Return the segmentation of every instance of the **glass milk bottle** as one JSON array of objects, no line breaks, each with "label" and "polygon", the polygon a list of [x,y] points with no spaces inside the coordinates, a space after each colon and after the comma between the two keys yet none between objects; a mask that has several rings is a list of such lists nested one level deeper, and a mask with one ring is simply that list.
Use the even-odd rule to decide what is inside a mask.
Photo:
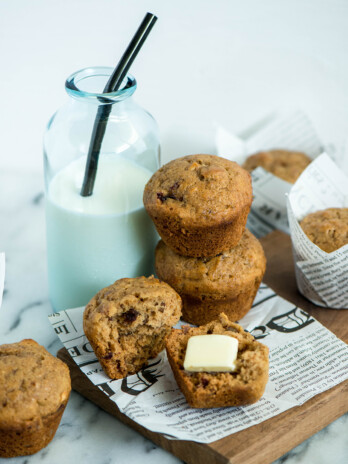
[{"label": "glass milk bottle", "polygon": [[[105,85],[112,72],[112,68],[96,67],[78,71],[68,78],[65,85],[69,98],[67,104],[57,111],[50,120],[44,138],[44,153],[48,276],[50,299],[55,311],[85,305],[97,291],[120,278],[147,275],[153,273],[153,257],[157,236],[153,225],[143,207],[142,199],[144,186],[159,165],[159,142],[157,125],[151,115],[135,103],[132,97],[137,85],[135,78],[128,74],[119,91],[102,94]],[[93,126],[98,108],[101,104],[110,105],[111,109],[100,152],[96,178],[92,195],[85,197],[80,195]]]}]

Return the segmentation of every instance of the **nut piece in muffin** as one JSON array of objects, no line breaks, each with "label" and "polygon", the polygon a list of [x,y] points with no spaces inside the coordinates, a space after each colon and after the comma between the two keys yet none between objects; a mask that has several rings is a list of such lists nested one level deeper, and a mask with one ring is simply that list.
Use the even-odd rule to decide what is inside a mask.
[{"label": "nut piece in muffin", "polygon": [[[268,377],[269,364],[268,357],[268,347],[256,341],[252,335],[244,331],[242,327],[232,322],[222,313],[218,319],[200,327],[195,328],[188,326],[184,326],[179,330],[174,328],[166,342],[166,348],[169,362],[173,371],[174,376],[189,405],[196,408],[206,408],[232,406],[240,406],[254,403],[260,399],[264,392]],[[184,370],[184,362],[187,344],[191,336],[213,334],[226,335],[238,339],[238,352],[234,372],[189,372]]]},{"label": "nut piece in muffin", "polygon": [[69,370],[66,365],[33,340],[27,339],[17,343],[0,345],[0,457],[14,457],[34,454],[46,446],[53,438],[58,427],[70,394],[71,386]]},{"label": "nut piece in muffin", "polygon": [[328,209],[317,211],[306,216],[300,223],[300,225],[307,236],[312,242],[324,251],[328,253],[335,251],[348,243],[348,208],[328,208]]},{"label": "nut piece in muffin", "polygon": [[307,166],[311,163],[312,159],[308,157],[305,153],[277,149],[273,150],[259,152],[248,157],[244,163],[243,166],[249,173],[258,167],[260,167],[280,178],[290,183],[294,183]]},{"label": "nut piece in muffin", "polygon": [[167,284],[151,276],[151,277],[126,278],[118,280],[113,284],[99,291],[86,306],[83,318],[84,331],[99,361],[107,375],[113,379],[120,379],[137,372],[147,363],[148,359],[156,357],[165,347],[165,339],[171,329],[180,319],[182,304],[180,296]]},{"label": "nut piece in muffin", "polygon": [[202,325],[217,318],[221,312],[225,313],[231,321],[236,321],[242,318],[250,309],[266,269],[266,260],[262,246],[247,228],[237,246],[227,251],[224,251],[217,256],[210,258],[191,258],[178,255],[162,241],[158,243],[155,254],[155,264],[158,277],[166,282],[178,292],[183,302],[183,319],[187,322],[197,325]]},{"label": "nut piece in muffin", "polygon": [[244,231],[252,200],[251,175],[236,163],[214,155],[189,155],[172,161],[160,168],[151,178],[145,187],[144,194],[144,204],[147,211],[154,222],[158,232],[165,243],[179,254],[184,256],[201,257],[215,256],[222,251],[237,245]]}]

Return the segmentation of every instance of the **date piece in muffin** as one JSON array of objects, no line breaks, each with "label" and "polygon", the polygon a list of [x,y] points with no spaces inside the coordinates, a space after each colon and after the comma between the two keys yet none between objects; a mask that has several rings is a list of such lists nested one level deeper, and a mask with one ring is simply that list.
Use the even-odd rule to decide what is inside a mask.
[{"label": "date piece in muffin", "polygon": [[306,216],[300,223],[303,230],[309,239],[320,248],[324,251],[328,253],[335,251],[348,243],[348,208],[328,208],[328,209],[317,211]]},{"label": "date piece in muffin", "polygon": [[71,388],[69,369],[64,363],[53,356],[33,340],[28,339],[17,343],[0,345],[0,457],[14,457],[34,454],[46,446],[52,440],[58,427],[70,394]]},{"label": "date piece in muffin", "polygon": [[273,150],[259,152],[248,157],[243,166],[247,170],[250,172],[258,167],[262,167],[267,171],[272,173],[276,176],[290,183],[294,183],[307,166],[311,163],[312,159],[308,157],[305,153],[277,149]]},{"label": "date piece in muffin", "polygon": [[252,190],[250,174],[236,163],[217,156],[209,155],[189,155],[172,161],[160,168],[151,178],[145,187],[144,196],[144,204],[147,211],[154,222],[158,232],[165,243],[179,254],[184,256],[201,257],[214,256],[223,251],[237,245],[244,231],[252,200]]},{"label": "date piece in muffin", "polygon": [[265,272],[266,260],[262,246],[250,231],[246,229],[238,245],[231,249],[211,258],[191,258],[178,255],[162,241],[158,243],[155,254],[155,264],[158,277],[173,287],[180,295],[183,301],[183,319],[187,322],[197,325],[202,325],[217,318],[220,313],[224,312],[232,322],[240,319],[249,311]]},{"label": "date piece in muffin", "polygon": [[[232,322],[222,313],[218,319],[200,327],[194,328],[185,325],[180,329],[173,329],[166,342],[166,348],[169,362],[173,371],[174,376],[189,405],[196,408],[206,408],[232,406],[240,406],[254,403],[260,399],[264,392],[268,377],[269,364],[268,357],[268,347],[256,341],[252,335],[244,331],[242,327]],[[188,340],[193,336],[207,334],[226,335],[238,339],[238,351],[234,372],[189,372],[184,370],[184,362]]]},{"label": "date piece in muffin", "polygon": [[83,321],[84,331],[99,361],[107,375],[113,379],[120,379],[137,372],[147,363],[148,359],[156,357],[158,353],[164,349],[166,336],[170,333],[171,328],[180,320],[182,304],[180,296],[167,284],[153,277],[123,278],[98,292],[87,305],[84,312]]}]

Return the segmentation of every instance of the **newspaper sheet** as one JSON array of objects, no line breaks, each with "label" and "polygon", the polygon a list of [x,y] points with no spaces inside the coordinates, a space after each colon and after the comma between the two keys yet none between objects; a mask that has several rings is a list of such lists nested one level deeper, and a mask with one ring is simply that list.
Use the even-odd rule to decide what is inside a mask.
[{"label": "newspaper sheet", "polygon": [[348,244],[333,252],[326,253],[309,240],[299,225],[299,221],[312,212],[332,207],[348,207],[348,178],[325,153],[324,153],[307,167],[290,191],[288,198],[288,212],[294,256],[296,276],[298,287],[301,293],[316,304],[333,308],[348,308]]},{"label": "newspaper sheet", "polygon": [[240,322],[242,326],[270,348],[270,360],[269,381],[264,395],[257,403],[248,406],[207,409],[194,409],[189,407],[174,378],[164,351],[137,374],[118,380],[110,380],[103,371],[83,331],[83,308],[71,309],[50,315],[49,319],[56,333],[76,363],[89,380],[114,402],[122,412],[136,422],[150,430],[164,434],[169,438],[208,443],[219,439],[266,420],[288,409],[300,405],[312,397],[334,386],[348,378],[348,347],[306,312],[276,295],[270,288],[262,284],[257,295],[252,309]]},{"label": "newspaper sheet", "polygon": [[[217,128],[216,139],[217,151],[219,155],[242,164],[248,156],[259,151],[277,148],[303,152],[313,159],[323,151],[322,145],[308,117],[301,110],[283,110],[267,117],[252,127],[241,136],[233,135],[221,127]],[[260,238],[276,228],[289,234],[285,193],[290,192],[291,184],[267,172],[261,168],[252,171],[253,191],[254,199],[248,219],[247,226],[253,234]]]}]

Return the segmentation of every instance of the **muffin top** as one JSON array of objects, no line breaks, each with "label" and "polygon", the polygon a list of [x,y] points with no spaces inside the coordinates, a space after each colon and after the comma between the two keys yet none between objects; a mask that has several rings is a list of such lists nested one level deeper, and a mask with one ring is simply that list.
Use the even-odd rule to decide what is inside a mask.
[{"label": "muffin top", "polygon": [[317,211],[306,216],[300,223],[303,230],[309,239],[320,248],[324,251],[328,253],[332,252],[347,244],[348,244],[348,208],[328,208],[328,209]]},{"label": "muffin top", "polygon": [[306,167],[313,161],[304,153],[285,150],[276,149],[274,150],[259,152],[248,157],[243,165],[244,168],[250,172],[258,167],[262,167],[267,171],[284,180],[290,183],[294,183]]},{"label": "muffin top", "polygon": [[156,249],[156,268],[159,275],[168,282],[181,293],[192,295],[211,294],[217,294],[238,295],[243,289],[246,283],[260,278],[265,271],[266,260],[262,246],[250,231],[246,229],[240,241],[237,246],[214,257],[208,258],[193,258],[181,256],[177,254],[162,241],[159,242]]},{"label": "muffin top", "polygon": [[104,339],[110,334],[110,326],[118,327],[119,332],[124,327],[128,327],[134,329],[145,324],[154,328],[161,327],[164,323],[170,326],[176,324],[180,317],[182,304],[180,296],[167,284],[151,276],[151,277],[124,278],[116,281],[115,283],[99,291],[87,305],[84,314],[84,326],[85,332],[92,336]]},{"label": "muffin top", "polygon": [[28,339],[17,343],[0,345],[0,424],[4,426],[16,426],[28,421],[39,420],[43,417],[55,412],[66,403],[71,389],[69,369],[63,362],[53,356],[43,347],[38,344],[33,340]]},{"label": "muffin top", "polygon": [[163,214],[178,218],[182,224],[189,224],[195,226],[207,226],[229,221],[238,216],[242,208],[252,203],[252,189],[250,175],[236,163],[214,155],[189,155],[172,161],[160,168],[151,178],[145,187],[144,196],[144,205],[150,214]]}]

